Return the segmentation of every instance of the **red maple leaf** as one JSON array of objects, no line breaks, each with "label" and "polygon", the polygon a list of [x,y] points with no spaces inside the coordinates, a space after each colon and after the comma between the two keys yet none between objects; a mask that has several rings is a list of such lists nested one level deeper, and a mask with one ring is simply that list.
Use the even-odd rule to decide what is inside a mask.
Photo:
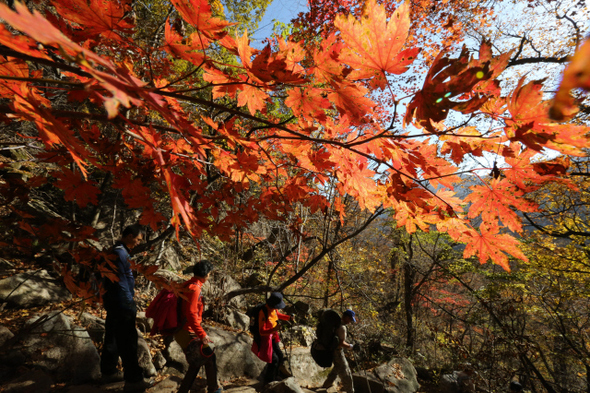
[{"label": "red maple leaf", "polygon": [[2,24],[0,24],[0,44],[4,45],[12,49],[24,54],[35,57],[40,58],[51,59],[44,51],[39,50],[37,42],[29,37],[22,35],[15,36]]},{"label": "red maple leaf", "polygon": [[60,0],[53,3],[59,15],[71,23],[83,28],[83,32],[86,37],[90,37],[101,34],[106,38],[117,39],[121,38],[117,31],[124,32],[129,32],[132,26],[125,17],[126,13],[131,10],[131,0],[120,0],[116,1],[108,0]]},{"label": "red maple leaf", "polygon": [[482,59],[473,59],[464,45],[458,59],[451,59],[446,56],[445,50],[440,52],[427,74],[422,90],[417,93],[408,106],[404,122],[409,125],[414,117],[417,124],[428,131],[435,133],[436,129],[431,123],[438,123],[446,119],[451,109],[466,114],[472,113],[481,107],[489,99],[484,90],[476,90],[476,85],[491,79],[505,68],[507,61],[505,57],[491,58],[486,48],[487,43],[483,42],[480,47]]},{"label": "red maple leaf", "polygon": [[79,174],[73,172],[67,168],[63,167],[60,172],[53,172],[56,179],[55,186],[61,189],[65,192],[64,199],[68,201],[75,201],[82,208],[86,207],[89,203],[96,205],[98,202],[98,196],[101,192],[92,181],[83,179]]}]

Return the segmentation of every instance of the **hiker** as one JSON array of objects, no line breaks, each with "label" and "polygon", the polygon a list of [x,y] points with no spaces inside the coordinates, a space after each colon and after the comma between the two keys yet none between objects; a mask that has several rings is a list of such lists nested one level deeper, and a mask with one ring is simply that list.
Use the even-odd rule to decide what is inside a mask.
[{"label": "hiker", "polygon": [[[341,323],[336,328],[333,334],[337,337],[337,346],[333,352],[333,363],[334,365],[322,387],[327,389],[331,388],[337,377],[340,377],[343,387],[343,391],[347,393],[354,393],[352,374],[344,353],[343,349],[352,349],[354,348],[353,344],[346,342],[347,331],[345,325],[352,323],[356,323],[355,312],[349,309],[348,309],[343,312],[341,319]],[[323,324],[330,323],[325,319],[329,318],[329,314],[325,311],[320,318],[320,325]]]},{"label": "hiker", "polygon": [[188,289],[185,295],[188,300],[183,300],[181,309],[183,316],[186,320],[183,327],[179,331],[174,334],[174,339],[184,351],[186,359],[189,364],[189,369],[188,369],[178,391],[180,393],[187,393],[190,389],[199,372],[200,368],[204,365],[207,379],[207,393],[220,393],[223,389],[219,383],[217,375],[217,371],[216,356],[213,349],[213,342],[207,334],[201,325],[204,306],[204,302],[201,292],[202,285],[207,281],[213,269],[212,263],[206,260],[202,260],[193,266],[193,277],[183,285]]},{"label": "hiker", "polygon": [[[126,227],[123,231],[121,239],[115,244],[112,252],[114,256],[113,263],[116,268],[115,272],[119,281],[112,281],[105,277],[103,283],[105,291],[103,298],[103,305],[106,311],[104,343],[101,358],[102,383],[125,381],[124,390],[127,392],[142,391],[150,387],[154,384],[153,380],[144,380],[143,371],[138,362],[138,336],[135,324],[137,309],[134,299],[134,290],[135,280],[130,266],[129,257],[131,252],[143,239],[143,230],[140,225],[136,224]],[[117,367],[120,356],[124,372],[118,371]]]},{"label": "hiker", "polygon": [[252,351],[262,360],[268,363],[267,369],[264,379],[265,384],[275,381],[280,380],[280,373],[288,374],[287,370],[283,368],[284,355],[279,345],[280,340],[279,333],[280,326],[277,320],[293,321],[293,317],[289,315],[283,314],[277,311],[286,307],[283,299],[283,295],[279,292],[272,292],[264,305],[260,310],[257,317],[258,335],[253,342]]}]

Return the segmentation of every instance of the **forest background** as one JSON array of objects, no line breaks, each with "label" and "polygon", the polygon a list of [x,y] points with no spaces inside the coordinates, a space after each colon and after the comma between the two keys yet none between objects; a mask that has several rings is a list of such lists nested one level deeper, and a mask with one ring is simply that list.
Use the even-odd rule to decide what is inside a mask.
[{"label": "forest background", "polygon": [[0,3],[0,115],[2,120],[0,181],[2,256],[23,270],[50,266],[85,304],[95,300],[86,272],[111,274],[104,249],[116,239],[125,225],[138,221],[149,229],[135,266],[141,279],[165,288],[172,285],[153,273],[166,264],[163,250],[171,245],[184,257],[186,265],[205,257],[246,285],[226,298],[246,293],[254,299],[271,290],[283,290],[289,302],[303,300],[317,307],[354,308],[359,316],[354,337],[372,347],[389,347],[432,372],[463,368],[475,371],[479,389],[498,392],[516,377],[532,391],[590,391],[590,373],[587,196],[588,103],[584,90],[590,88],[590,44],[582,42],[589,30],[586,1],[529,0],[523,1],[418,0],[395,2],[315,0],[289,24],[280,24],[260,49],[249,46],[249,31],[255,30],[269,2],[182,0],[163,1],[59,0]]}]

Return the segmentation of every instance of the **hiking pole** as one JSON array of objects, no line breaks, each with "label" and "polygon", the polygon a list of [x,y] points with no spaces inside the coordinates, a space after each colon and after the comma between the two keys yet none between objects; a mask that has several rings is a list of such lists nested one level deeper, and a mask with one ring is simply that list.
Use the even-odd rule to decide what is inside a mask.
[{"label": "hiking pole", "polygon": [[291,362],[293,346],[293,336],[294,338],[293,332],[293,328],[295,321],[294,316],[292,316],[292,320],[290,324],[289,325],[289,334],[290,338],[289,349],[289,356],[288,360],[289,370],[288,370],[292,377],[293,375],[292,366]]}]

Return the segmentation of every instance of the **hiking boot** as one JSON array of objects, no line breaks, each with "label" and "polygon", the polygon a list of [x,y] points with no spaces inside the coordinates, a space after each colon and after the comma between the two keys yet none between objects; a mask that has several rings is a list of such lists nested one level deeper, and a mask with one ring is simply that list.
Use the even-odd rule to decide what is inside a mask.
[{"label": "hiking boot", "polygon": [[145,380],[147,379],[143,379],[136,382],[126,382],[124,388],[124,392],[142,392],[154,386],[155,382],[153,379]]},{"label": "hiking boot", "polygon": [[100,383],[103,384],[107,384],[124,381],[124,372],[120,370],[118,370],[113,373],[109,374],[103,374],[100,379]]}]

